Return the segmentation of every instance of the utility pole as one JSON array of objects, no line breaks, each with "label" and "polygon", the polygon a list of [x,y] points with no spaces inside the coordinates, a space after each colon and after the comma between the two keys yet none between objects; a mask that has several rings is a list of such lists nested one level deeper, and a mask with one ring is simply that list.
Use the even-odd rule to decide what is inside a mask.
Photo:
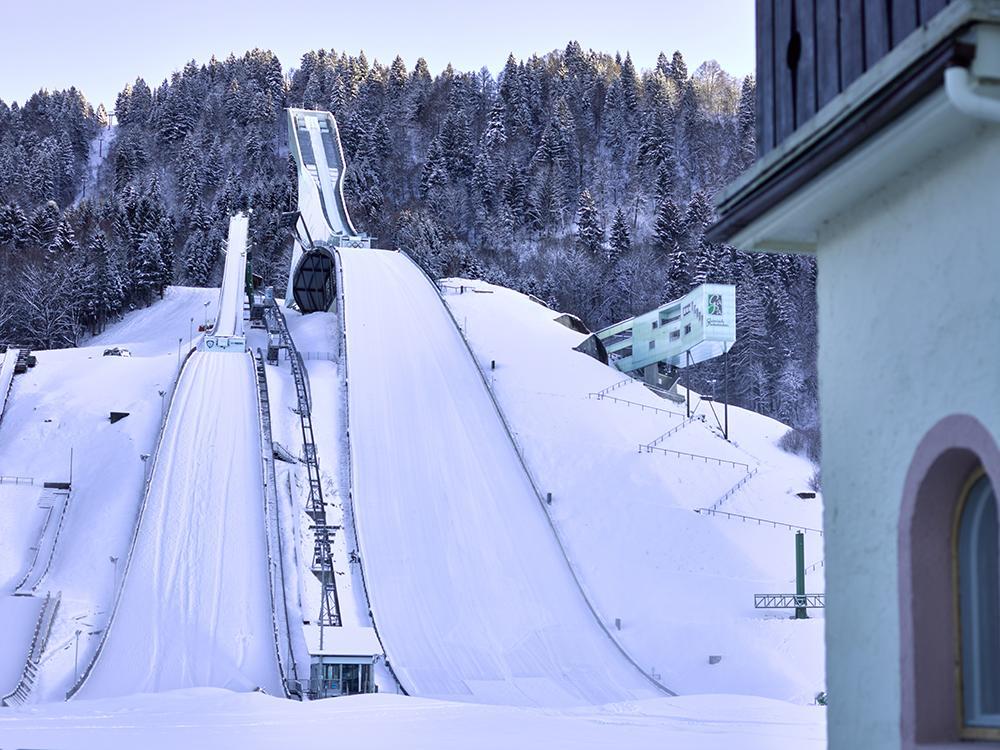
[{"label": "utility pole", "polygon": [[724,424],[724,436],[727,441],[729,439],[728,420],[728,396],[729,374],[728,361],[729,349],[729,345],[727,345],[724,354]]},{"label": "utility pole", "polygon": [[805,605],[805,582],[804,549],[804,532],[798,530],[795,537],[796,563],[796,605],[794,619],[809,619]]}]

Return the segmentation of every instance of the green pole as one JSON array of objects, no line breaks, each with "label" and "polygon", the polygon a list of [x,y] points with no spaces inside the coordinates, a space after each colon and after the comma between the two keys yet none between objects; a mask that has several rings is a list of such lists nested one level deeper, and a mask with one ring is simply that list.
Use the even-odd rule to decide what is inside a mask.
[{"label": "green pole", "polygon": [[[801,531],[796,532],[795,542],[796,558],[796,593],[797,597],[804,597],[805,593],[805,575],[804,552],[804,533]],[[807,612],[805,606],[797,606],[795,609],[795,619],[808,619]],[[797,604],[804,604],[804,599],[798,599]]]}]

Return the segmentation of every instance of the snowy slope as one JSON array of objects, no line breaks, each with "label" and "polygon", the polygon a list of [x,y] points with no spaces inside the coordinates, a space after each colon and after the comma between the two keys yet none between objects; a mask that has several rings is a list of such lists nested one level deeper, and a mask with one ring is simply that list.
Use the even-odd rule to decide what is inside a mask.
[{"label": "snowy slope", "polygon": [[373,750],[511,750],[607,750],[612,747],[630,750],[786,750],[822,750],[825,746],[824,728],[825,710],[814,706],[795,706],[766,699],[731,696],[704,696],[669,698],[634,703],[564,710],[519,708],[451,703],[383,694],[301,703],[255,694],[236,694],[218,690],[200,689],[101,701],[76,701],[23,710],[0,710],[0,744],[5,747],[71,747],[75,750],[176,750],[265,749],[314,747],[322,737],[339,747],[361,747]]},{"label": "snowy slope", "polygon": [[[129,545],[146,466],[141,456],[152,452],[161,417],[160,391],[168,392],[176,372],[179,338],[186,343],[194,316],[194,329],[206,313],[214,318],[217,290],[169,287],[164,299],[145,309],[134,311],[81,348],[37,352],[38,366],[15,378],[0,431],[0,473],[34,478],[37,482],[69,480],[71,450],[73,493],[50,569],[37,590],[40,597],[48,591],[62,591],[62,600],[31,700],[62,700],[74,679],[75,630],[80,630],[80,662],[85,663],[106,623],[116,581],[116,568],[110,557],[124,558]],[[6,586],[0,592],[4,596],[23,574],[39,535],[44,512],[37,507],[39,488],[0,484],[0,582]],[[132,358],[101,356],[105,346],[123,345],[132,349]],[[108,418],[110,410],[129,412],[128,417],[112,425]],[[4,642],[0,650],[14,649],[23,666],[24,648]]]},{"label": "snowy slope", "polygon": [[183,372],[154,470],[149,496],[112,625],[97,662],[78,696],[103,697],[197,686],[216,686],[245,691],[259,686],[274,694],[281,690],[274,653],[268,593],[260,459],[253,376],[248,355],[195,353]]},{"label": "snowy slope", "polygon": [[[684,406],[661,399],[636,382],[616,389],[608,394],[624,401],[598,400],[587,396],[623,380],[622,374],[573,349],[584,337],[555,322],[556,313],[516,292],[479,282],[448,280],[449,287],[480,290],[445,296],[462,326],[519,441],[539,487],[554,494],[549,511],[596,608],[609,626],[619,619],[622,627],[613,631],[637,661],[663,675],[663,682],[679,692],[737,692],[808,702],[824,685],[822,612],[807,622],[788,620],[789,610],[761,611],[753,609],[753,594],[794,592],[794,534],[788,530],[693,513],[696,508],[711,506],[746,473],[744,469],[710,459],[745,463],[758,473],[720,506],[722,510],[821,529],[821,500],[800,500],[793,492],[806,489],[813,468],[807,460],[782,452],[774,443],[788,428],[775,421],[742,409],[730,409],[731,443],[722,439],[710,406],[694,393],[692,401],[704,422],[653,411],[643,406],[683,412]],[[709,459],[638,452],[638,447],[677,427],[659,446]],[[807,563],[822,560],[822,538],[810,532],[806,538]],[[823,591],[822,569],[808,575],[808,591]],[[709,664],[709,655],[722,656],[720,663]]]},{"label": "snowy slope", "polygon": [[558,549],[537,498],[462,340],[433,288],[406,256],[388,251],[342,250],[354,510],[372,607],[387,656],[405,688],[415,694],[470,701],[527,705],[597,704],[657,695],[655,687],[622,656],[594,619]]}]

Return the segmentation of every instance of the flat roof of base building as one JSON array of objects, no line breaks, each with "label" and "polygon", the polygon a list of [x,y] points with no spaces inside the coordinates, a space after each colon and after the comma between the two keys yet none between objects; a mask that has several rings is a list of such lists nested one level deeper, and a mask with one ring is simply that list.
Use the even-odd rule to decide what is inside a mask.
[{"label": "flat roof of base building", "polygon": [[321,629],[318,624],[310,623],[303,626],[307,648],[311,656],[323,656],[372,659],[384,653],[374,628],[368,627],[336,626],[326,626]]}]

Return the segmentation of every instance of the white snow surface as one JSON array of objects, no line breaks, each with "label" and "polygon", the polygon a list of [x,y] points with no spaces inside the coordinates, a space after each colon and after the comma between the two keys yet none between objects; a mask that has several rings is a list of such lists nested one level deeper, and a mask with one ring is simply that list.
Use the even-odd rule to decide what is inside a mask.
[{"label": "white snow surface", "polygon": [[[168,392],[174,379],[178,360],[178,339],[184,342],[206,315],[214,319],[218,290],[168,287],[163,300],[131,313],[79,348],[37,352],[38,366],[15,378],[0,429],[0,474],[30,477],[37,482],[70,480],[70,451],[73,455],[72,496],[51,566],[36,593],[62,592],[61,603],[30,701],[62,700],[74,680],[75,631],[80,629],[79,664],[86,664],[109,617],[116,579],[112,556],[124,561],[130,542],[143,485],[143,455],[152,452],[161,417],[160,391]],[[7,595],[24,573],[41,530],[44,513],[38,506],[40,486],[0,484],[0,594]],[[10,642],[3,644],[23,666],[26,649],[12,632]],[[127,346],[133,357],[101,356],[107,346]],[[129,416],[113,425],[108,421],[109,410],[129,412]],[[7,634],[8,619],[0,614],[0,630]]]},{"label": "white snow surface", "polygon": [[281,690],[276,661],[268,591],[259,442],[252,364],[249,355],[194,353],[182,373],[157,460],[137,539],[107,639],[79,697],[104,697],[185,687],[214,686],[246,691],[259,687],[276,694]]},{"label": "white snow surface", "polygon": [[[663,683],[680,693],[743,693],[808,703],[824,686],[823,611],[810,610],[810,621],[789,621],[790,610],[754,610],[754,593],[794,593],[794,533],[786,529],[696,514],[693,509],[711,506],[746,473],[744,469],[681,456],[639,452],[637,448],[683,423],[684,406],[658,397],[636,381],[608,393],[632,404],[588,398],[589,394],[625,380],[625,375],[574,349],[585,337],[554,321],[558,313],[514,291],[477,281],[447,280],[445,298],[462,327],[517,438],[539,488],[554,495],[549,513],[596,610],[635,660],[661,674]],[[748,464],[759,472],[720,506],[721,510],[822,529],[821,499],[801,500],[793,493],[806,489],[813,467],[807,460],[781,451],[774,443],[789,429],[776,421],[743,409],[729,408],[730,442],[724,440],[707,402],[692,393],[697,418],[659,443],[663,448]],[[816,533],[806,535],[806,563],[822,560],[822,540]],[[807,576],[807,592],[824,591],[821,568]],[[677,417],[645,409],[643,405],[682,413]],[[721,402],[714,405],[722,420]]]},{"label": "white snow surface", "polygon": [[595,704],[652,697],[660,692],[621,653],[601,629],[576,586],[540,504],[470,355],[432,284],[404,254],[378,250],[341,250],[347,342],[348,392],[353,475],[353,498],[362,560],[379,635],[396,675],[409,693],[474,702],[551,706]]},{"label": "white snow surface", "polygon": [[605,750],[610,747],[637,750],[676,748],[686,750],[820,750],[825,747],[825,709],[745,696],[692,696],[561,710],[453,703],[383,694],[301,703],[255,694],[236,693],[215,689],[194,689],[155,695],[140,695],[122,699],[71,702],[24,709],[0,710],[0,747],[63,747],[78,750],[175,750],[202,750],[307,747],[334,741],[338,747],[361,747],[372,750],[510,750]]}]

